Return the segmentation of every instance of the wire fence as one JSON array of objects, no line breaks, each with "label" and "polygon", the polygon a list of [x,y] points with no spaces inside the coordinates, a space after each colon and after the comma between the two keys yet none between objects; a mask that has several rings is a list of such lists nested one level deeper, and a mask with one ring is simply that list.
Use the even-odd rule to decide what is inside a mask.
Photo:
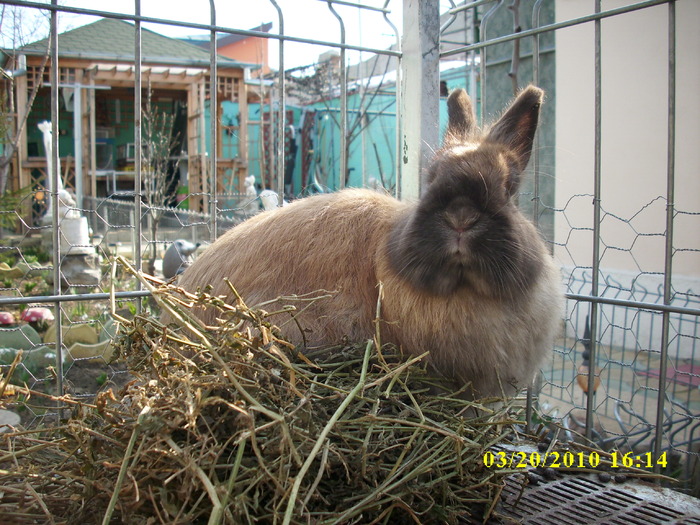
[{"label": "wire fence", "polygon": [[[419,13],[411,21],[441,33],[434,68],[447,88],[466,87],[485,122],[502,108],[517,88],[535,82],[548,92],[540,130],[520,204],[540,227],[562,269],[567,298],[562,334],[527,401],[545,424],[561,425],[573,440],[586,435],[605,447],[673,454],[675,472],[689,490],[697,490],[700,419],[700,352],[698,347],[700,304],[700,205],[697,188],[698,157],[687,144],[697,144],[697,60],[692,56],[695,29],[687,25],[699,8],[694,2],[661,0],[620,2],[604,11],[600,3],[520,0],[513,9],[504,1],[480,0],[460,4],[444,2],[442,16],[428,24]],[[187,140],[200,141],[202,157],[196,160],[190,143],[189,179],[176,173],[186,191],[174,202],[152,202],[143,196],[150,174],[140,169],[142,148],[135,148],[132,173],[114,168],[95,179],[96,195],[83,195],[79,203],[63,202],[45,174],[66,171],[65,186],[75,192],[75,165],[67,170],[58,125],[65,112],[56,69],[41,92],[53,126],[52,169],[27,155],[25,169],[33,169],[33,187],[7,200],[1,211],[5,235],[0,248],[1,307],[17,314],[29,306],[49,306],[55,319],[52,337],[39,337],[22,323],[1,328],[1,335],[20,340],[13,346],[3,342],[0,370],[6,374],[18,347],[28,352],[17,376],[30,387],[89,396],[107,384],[120,384],[129,378],[123,365],[109,360],[108,342],[114,328],[109,315],[110,257],[118,253],[157,273],[164,250],[177,238],[204,244],[266,206],[260,189],[246,192],[244,177],[252,175],[279,200],[350,185],[381,186],[405,196],[421,161],[404,162],[401,150],[411,132],[425,130],[414,114],[432,110],[432,127],[444,107],[437,82],[426,96],[433,109],[402,112],[416,81],[393,21],[400,2],[380,2],[368,7],[345,2],[309,2],[309,12],[337,10],[338,40],[329,42],[284,34],[285,11],[273,1],[277,34],[227,26],[212,13],[212,24],[191,24],[141,16],[138,0],[132,15],[26,2],[1,1],[4,5],[43,10],[54,19],[64,12],[133,22],[135,57],[127,95],[137,114],[145,91],[141,24],[149,22],[208,31],[212,37],[208,61],[201,68],[202,91],[188,94],[204,115],[219,104],[216,91],[205,86],[219,85],[216,33],[280,42],[278,61],[283,71],[292,46],[331,47],[337,51],[337,62],[317,63],[308,76],[271,74],[248,82],[259,101],[227,100],[218,119],[207,117],[188,130]],[[397,39],[392,49],[375,49],[347,42],[344,21],[370,10]],[[150,310],[147,294],[127,279],[117,281],[118,306],[132,314]],[[28,404],[22,416],[28,424],[53,410]],[[139,118],[130,115],[130,143],[140,143]],[[349,52],[362,53],[362,66],[344,67]],[[60,66],[61,36],[49,55]],[[227,163],[242,156],[245,140],[250,148],[245,164]],[[313,85],[322,85],[312,98],[303,98]],[[193,185],[195,169],[201,173],[200,187]],[[593,373],[580,371],[585,359]],[[420,140],[434,148],[432,136]]]}]

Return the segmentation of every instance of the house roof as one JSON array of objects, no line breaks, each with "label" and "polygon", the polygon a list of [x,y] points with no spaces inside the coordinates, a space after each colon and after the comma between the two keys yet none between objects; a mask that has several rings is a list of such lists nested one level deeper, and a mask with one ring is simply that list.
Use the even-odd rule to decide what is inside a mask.
[{"label": "house roof", "polygon": [[[230,34],[225,33],[217,35],[217,49],[246,39],[251,37],[249,35],[239,34]],[[210,46],[210,36],[205,36],[203,37],[194,37],[180,38],[181,41],[190,43],[204,49],[209,50]],[[264,33],[268,33],[272,27],[272,23],[268,22],[254,28],[249,30]]]},{"label": "house roof", "polygon": [[[59,34],[58,39],[59,57],[132,62],[135,56],[134,27],[132,23],[116,19],[103,18],[93,23]],[[166,37],[142,27],[141,40],[143,63],[189,66],[208,66],[210,62],[210,53],[199,47],[177,39]],[[39,54],[43,55],[46,51],[48,39],[44,39],[22,47],[19,51],[26,55]],[[254,67],[254,65],[239,62],[219,55],[217,62],[219,67]]]}]

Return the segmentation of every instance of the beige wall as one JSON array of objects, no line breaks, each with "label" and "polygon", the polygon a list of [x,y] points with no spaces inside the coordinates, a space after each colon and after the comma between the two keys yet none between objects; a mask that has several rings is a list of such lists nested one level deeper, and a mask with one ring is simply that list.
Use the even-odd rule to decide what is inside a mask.
[{"label": "beige wall", "polygon": [[[662,5],[602,20],[602,177],[601,266],[604,270],[629,274],[663,272],[665,236],[668,99],[668,5]],[[594,23],[588,23],[558,31],[556,35],[556,207],[562,211],[556,213],[556,242],[566,244],[556,248],[557,259],[564,266],[590,266],[592,259],[592,238],[594,149]],[[677,23],[676,207],[680,213],[675,220],[674,245],[677,250],[673,260],[675,273],[681,280],[695,283],[695,293],[700,292],[700,217],[700,211],[700,30],[700,0],[680,0],[676,3]],[[556,5],[557,20],[565,20],[592,13],[593,0],[557,0]],[[602,3],[605,11],[632,1],[607,0]]]}]

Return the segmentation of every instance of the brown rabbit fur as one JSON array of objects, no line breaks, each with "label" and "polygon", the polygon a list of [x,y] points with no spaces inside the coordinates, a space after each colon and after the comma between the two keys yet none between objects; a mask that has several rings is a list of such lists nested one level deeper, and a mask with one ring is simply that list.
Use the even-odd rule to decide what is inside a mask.
[{"label": "brown rabbit fur", "polygon": [[[474,397],[511,393],[531,380],[553,342],[561,312],[560,275],[535,227],[521,214],[512,200],[530,155],[543,94],[537,87],[526,88],[487,134],[479,133],[468,96],[463,90],[454,91],[448,101],[449,122],[444,145],[430,166],[427,190],[418,203],[406,203],[375,191],[352,189],[298,200],[291,205],[262,213],[231,229],[206,250],[180,278],[180,285],[189,291],[210,284],[215,295],[231,295],[223,277],[227,277],[250,306],[286,295],[310,293],[322,289],[334,292],[330,298],[316,301],[298,314],[298,322],[305,330],[305,338],[289,324],[284,332],[296,343],[306,342],[308,346],[337,343],[344,338],[359,342],[372,337],[380,282],[384,285],[381,309],[383,342],[394,342],[411,355],[430,351],[429,363],[459,388],[467,385]],[[214,311],[198,311],[204,322],[212,322]]]}]

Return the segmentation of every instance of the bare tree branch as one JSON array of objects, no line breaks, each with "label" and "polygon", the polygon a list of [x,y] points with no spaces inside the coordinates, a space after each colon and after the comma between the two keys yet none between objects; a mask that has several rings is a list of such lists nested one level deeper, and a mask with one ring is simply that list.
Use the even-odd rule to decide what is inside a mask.
[{"label": "bare tree branch", "polygon": [[[3,91],[6,98],[0,106],[0,117],[5,123],[9,123],[0,138],[4,145],[3,153],[0,157],[0,194],[5,192],[8,178],[9,166],[18,149],[20,140],[39,89],[49,57],[50,38],[48,38],[46,50],[25,107],[21,108],[15,108],[15,101],[14,94],[15,88],[14,77],[5,78],[4,82]],[[10,122],[16,116],[15,125]]]},{"label": "bare tree branch", "polygon": [[[291,98],[295,98],[303,105],[323,103],[327,113],[335,126],[340,127],[339,117],[336,113],[337,108],[332,106],[331,101],[337,99],[340,89],[340,67],[345,67],[342,63],[336,69],[331,61],[293,69],[285,72],[288,89]],[[348,117],[345,139],[346,155],[350,158],[350,150],[357,138],[380,116],[384,114],[394,103],[393,100],[377,110],[370,110],[379,95],[384,94],[385,79],[390,67],[390,62],[385,60],[380,79],[375,87],[370,88],[373,79],[379,76],[377,69],[381,67],[380,60],[366,61],[372,65],[369,74],[359,74],[355,82],[355,89],[348,94],[359,94],[356,107],[348,110]],[[342,175],[347,183],[349,176],[349,172]]]},{"label": "bare tree branch", "polygon": [[143,128],[142,145],[135,145],[143,148],[142,159],[142,175],[144,183],[144,198],[149,210],[152,248],[149,263],[149,272],[153,275],[155,268],[155,261],[157,257],[157,245],[158,229],[160,221],[170,202],[177,188],[179,181],[177,177],[169,177],[173,172],[177,173],[179,162],[179,152],[175,151],[179,143],[179,136],[173,133],[174,121],[174,115],[159,108],[154,103],[152,97],[153,93],[149,82],[145,106],[142,113],[142,122]]}]

